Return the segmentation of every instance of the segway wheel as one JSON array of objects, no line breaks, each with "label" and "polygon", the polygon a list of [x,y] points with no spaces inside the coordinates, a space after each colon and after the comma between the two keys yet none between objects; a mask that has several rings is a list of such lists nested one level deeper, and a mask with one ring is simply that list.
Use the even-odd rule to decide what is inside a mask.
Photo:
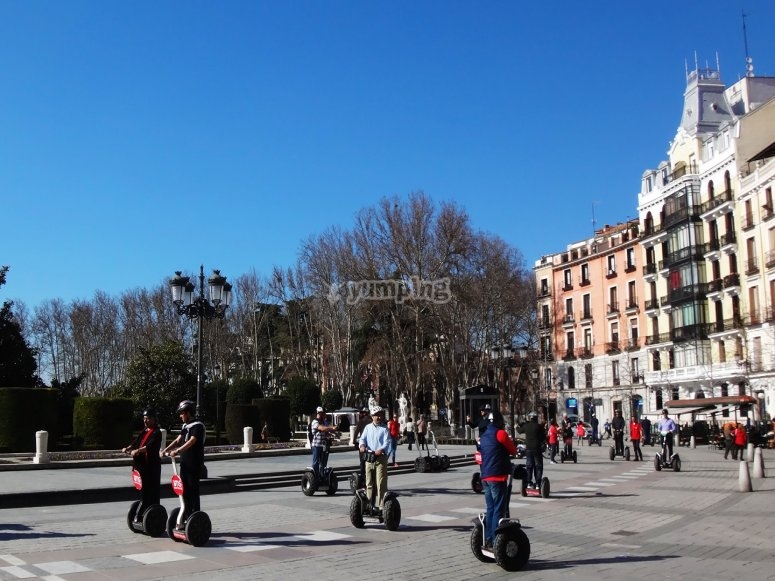
[{"label": "segway wheel", "polygon": [[393,498],[384,501],[383,506],[383,515],[386,528],[391,531],[395,531],[399,528],[401,517],[401,508],[397,499]]},{"label": "segway wheel", "polygon": [[630,452],[629,447],[626,447],[624,451],[624,457],[626,461],[630,461]]},{"label": "segway wheel", "polygon": [[161,536],[164,532],[166,527],[167,515],[166,509],[160,505],[153,505],[145,511],[143,518],[143,527],[147,535],[154,537]]},{"label": "segway wheel", "polygon": [[661,471],[662,467],[661,464],[661,460],[659,455],[656,455],[654,459],[654,467],[656,471]]},{"label": "segway wheel", "polygon": [[542,498],[549,498],[551,488],[549,478],[543,477],[540,484],[540,490]]},{"label": "segway wheel", "polygon": [[520,527],[512,526],[496,534],[493,549],[496,563],[502,568],[507,571],[517,571],[522,569],[528,562],[530,555],[530,543],[528,537]]},{"label": "segway wheel", "polygon": [[430,470],[436,472],[436,471],[440,471],[442,468],[441,460],[439,456],[433,456],[429,459],[430,461]]},{"label": "segway wheel", "polygon": [[481,481],[481,477],[479,472],[477,472],[472,475],[471,482],[471,488],[474,493],[479,494],[483,494],[483,487]]},{"label": "segway wheel", "polygon": [[338,489],[338,478],[334,472],[330,474],[328,487],[326,491],[326,495],[331,496],[335,495]]},{"label": "segway wheel", "polygon": [[167,533],[169,538],[177,542],[180,542],[180,540],[174,536],[174,530],[177,524],[177,519],[180,512],[180,507],[175,507],[171,512],[167,520]]},{"label": "segway wheel", "polygon": [[315,494],[317,487],[316,477],[313,472],[309,471],[305,471],[301,479],[301,487],[303,494],[307,496],[311,496]]},{"label": "segway wheel", "polygon": [[577,463],[577,451],[574,450],[572,454],[573,464]]},{"label": "segway wheel", "polygon": [[672,463],[672,467],[674,472],[680,472],[681,470],[681,461],[680,457],[677,455],[673,458]]},{"label": "segway wheel", "polygon": [[613,447],[612,446],[609,450],[609,457],[611,461],[613,461],[615,457],[615,448]]},{"label": "segway wheel", "polygon": [[427,456],[421,459],[422,467],[423,467],[422,472],[427,473],[427,472],[431,472],[432,466],[432,464],[431,457]]},{"label": "segway wheel", "polygon": [[417,458],[416,458],[414,463],[415,471],[415,472],[420,473],[424,472],[424,465],[423,458],[419,457]]},{"label": "segway wheel", "polygon": [[349,483],[350,489],[353,494],[358,490],[359,486],[359,472],[352,472],[349,478]]},{"label": "segway wheel", "polygon": [[441,462],[442,470],[446,471],[447,470],[449,469],[450,465],[450,460],[448,456],[446,455],[442,455],[441,458]]},{"label": "segway wheel", "polygon": [[483,555],[482,551],[483,541],[483,533],[481,523],[477,520],[471,532],[470,539],[470,543],[471,549],[474,555],[480,562],[491,563],[495,560],[487,556]]},{"label": "segway wheel", "polygon": [[200,511],[196,511],[190,515],[186,523],[186,536],[190,544],[196,547],[204,546],[209,540],[212,530],[211,521],[207,513]]},{"label": "segway wheel", "polygon": [[364,528],[364,524],[362,508],[362,504],[360,499],[357,495],[353,497],[350,506],[349,515],[351,524],[356,528]]},{"label": "segway wheel", "polygon": [[129,510],[127,514],[127,524],[129,529],[136,533],[142,532],[136,529],[133,525],[133,523],[137,509],[140,504],[140,501],[134,501],[131,505]]}]

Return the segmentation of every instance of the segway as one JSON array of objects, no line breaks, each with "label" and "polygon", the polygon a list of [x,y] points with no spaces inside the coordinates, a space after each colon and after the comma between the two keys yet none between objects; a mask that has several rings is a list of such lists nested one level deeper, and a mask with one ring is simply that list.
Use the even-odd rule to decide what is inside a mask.
[{"label": "segway", "polygon": [[434,434],[432,430],[427,430],[434,448],[434,454],[431,458],[431,467],[433,471],[446,471],[450,465],[449,456],[440,454]]},{"label": "segway", "polygon": [[[154,537],[162,535],[164,532],[167,519],[167,513],[165,508],[158,504],[151,505],[145,508],[139,520],[136,520],[136,512],[142,501],[136,501],[131,504],[127,517],[128,528],[135,533],[140,533]],[[132,478],[134,486],[138,491],[142,490],[142,479],[138,470],[132,469]]]},{"label": "segway", "polygon": [[[616,457],[622,456],[625,461],[630,461],[630,451],[629,446],[623,445],[623,454],[618,454],[616,448],[616,444],[612,444],[609,450],[609,458],[612,462]],[[619,432],[619,430],[615,430],[615,432]]]},{"label": "segway", "polygon": [[349,513],[351,524],[357,528],[364,528],[366,522],[384,523],[386,528],[391,531],[397,530],[400,524],[401,514],[401,508],[397,498],[397,493],[388,490],[383,493],[382,500],[382,508],[378,507],[376,502],[376,465],[374,452],[369,450],[366,454],[366,469],[371,471],[372,491],[372,497],[368,497],[366,488],[361,488],[357,490],[351,502]]},{"label": "segway", "polygon": [[363,470],[360,469],[351,473],[349,477],[349,484],[351,492],[355,494],[358,489],[365,487],[365,475]]},{"label": "segway", "polygon": [[[481,494],[483,493],[483,487],[480,472],[478,471],[472,475],[471,482],[471,488],[474,493]],[[474,455],[475,462],[479,465],[481,465],[482,461],[481,453],[479,449],[479,445],[477,443],[477,449]]]},{"label": "segway", "polygon": [[185,505],[183,494],[183,483],[179,476],[174,455],[170,456],[173,472],[171,483],[174,492],[179,496],[180,506],[172,510],[167,521],[167,532],[169,537],[176,542],[185,542],[197,547],[205,545],[209,540],[212,529],[211,521],[207,513],[200,511],[192,512],[184,521]]},{"label": "segway", "polygon": [[[338,478],[331,467],[322,467],[320,475],[316,475],[313,467],[306,467],[301,479],[301,489],[304,495],[311,496],[318,490],[323,491],[330,496],[335,494],[338,489]],[[330,442],[327,438],[323,453],[322,463],[327,465],[330,447]]]},{"label": "segway", "polygon": [[560,453],[560,460],[562,464],[566,460],[574,462],[572,463],[577,463],[577,451],[572,449],[572,443],[569,444],[566,440],[563,445],[563,449]]},{"label": "segway", "polygon": [[512,471],[509,475],[505,502],[506,510],[506,515],[499,520],[492,547],[485,546],[485,531],[486,513],[482,513],[471,521],[474,525],[470,537],[470,546],[475,557],[482,562],[494,562],[507,571],[517,571],[523,568],[529,560],[531,547],[528,537],[521,528],[520,520],[510,518],[509,505],[514,478],[526,480],[527,476],[524,465],[512,466]]},{"label": "segway", "polygon": [[681,460],[678,453],[674,453],[668,459],[667,454],[667,432],[661,433],[662,441],[661,451],[655,454],[654,463],[654,467],[656,471],[660,471],[663,469],[671,469],[675,472],[681,472]]},{"label": "segway", "polygon": [[534,497],[549,498],[551,489],[550,481],[547,477],[543,476],[538,484],[531,481],[526,469],[525,465],[518,465],[514,471],[514,477],[520,477],[522,481],[521,490],[521,495],[524,497]]}]

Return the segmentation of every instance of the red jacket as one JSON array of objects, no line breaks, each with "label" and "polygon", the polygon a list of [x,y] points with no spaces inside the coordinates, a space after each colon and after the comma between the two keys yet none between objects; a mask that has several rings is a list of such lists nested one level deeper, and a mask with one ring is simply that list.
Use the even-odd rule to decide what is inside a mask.
[{"label": "red jacket", "polygon": [[388,427],[389,433],[392,438],[399,438],[400,434],[400,425],[398,421],[394,420],[390,420],[388,423]]},{"label": "red jacket", "polygon": [[558,429],[556,425],[550,425],[548,432],[547,439],[549,444],[554,444],[558,443]]},{"label": "red jacket", "polygon": [[739,427],[734,430],[734,442],[736,446],[743,446],[747,444],[747,436],[745,428]]},{"label": "red jacket", "polygon": [[636,422],[630,422],[630,436],[631,440],[641,440],[641,435],[642,429],[640,423]]}]

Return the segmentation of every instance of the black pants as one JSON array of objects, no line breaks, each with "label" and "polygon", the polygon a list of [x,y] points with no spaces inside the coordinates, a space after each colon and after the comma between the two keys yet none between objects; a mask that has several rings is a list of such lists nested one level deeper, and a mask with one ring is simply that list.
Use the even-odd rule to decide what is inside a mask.
[{"label": "black pants", "polygon": [[183,484],[183,498],[185,505],[184,521],[194,512],[200,511],[200,477],[202,469],[200,465],[193,466],[181,464],[180,471],[180,477]]},{"label": "black pants", "polygon": [[418,447],[421,451],[426,449],[426,437],[424,433],[422,433],[418,432],[417,437],[417,441]]},{"label": "black pants", "polygon": [[160,504],[160,487],[161,463],[157,465],[143,466],[136,467],[142,478],[141,501],[137,508],[135,515],[135,520],[141,520],[144,512],[151,506]]},{"label": "black pants", "polygon": [[643,460],[643,458],[639,439],[632,439],[633,448],[634,456],[635,460]]},{"label": "black pants", "polygon": [[734,444],[733,438],[725,438],[725,449],[724,458],[727,459],[731,451],[733,459],[737,459],[737,450]]},{"label": "black pants", "polygon": [[540,451],[536,452],[530,450],[526,450],[526,468],[529,482],[532,478],[534,474],[535,477],[534,484],[541,486],[540,485],[543,473],[543,457]]},{"label": "black pants", "polygon": [[412,450],[412,447],[414,443],[415,437],[415,436],[414,432],[407,432],[406,436],[408,445],[408,450]]},{"label": "black pants", "polygon": [[623,443],[624,436],[623,431],[617,430],[615,432],[614,430],[615,450],[617,455],[624,455],[624,441]]}]

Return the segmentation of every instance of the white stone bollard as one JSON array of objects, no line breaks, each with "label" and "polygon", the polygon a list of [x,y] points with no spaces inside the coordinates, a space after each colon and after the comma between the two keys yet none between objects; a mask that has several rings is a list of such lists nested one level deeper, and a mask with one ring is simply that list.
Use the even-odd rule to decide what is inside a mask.
[{"label": "white stone bollard", "polygon": [[739,461],[739,492],[751,492],[753,491],[748,465],[746,461]]},{"label": "white stone bollard", "polygon": [[253,435],[253,428],[248,426],[243,428],[244,442],[242,449],[242,452],[248,452],[248,453],[253,451],[252,447]]},{"label": "white stone bollard", "polygon": [[690,448],[692,449],[696,449],[696,444],[695,437],[693,434],[690,439]]},{"label": "white stone bollard", "polygon": [[764,469],[763,454],[761,448],[757,447],[754,452],[753,471],[752,477],[757,478],[764,478],[766,477]]},{"label": "white stone bollard", "polygon": [[754,451],[754,444],[749,442],[746,447],[746,460],[750,462],[753,461]]},{"label": "white stone bollard", "polygon": [[349,444],[351,445],[355,445],[356,444],[355,439],[355,435],[357,427],[358,426],[350,426],[349,430],[350,432]]},{"label": "white stone bollard", "polygon": [[48,431],[36,431],[36,453],[33,462],[36,464],[44,464],[50,462],[50,456],[47,450],[48,438]]}]

